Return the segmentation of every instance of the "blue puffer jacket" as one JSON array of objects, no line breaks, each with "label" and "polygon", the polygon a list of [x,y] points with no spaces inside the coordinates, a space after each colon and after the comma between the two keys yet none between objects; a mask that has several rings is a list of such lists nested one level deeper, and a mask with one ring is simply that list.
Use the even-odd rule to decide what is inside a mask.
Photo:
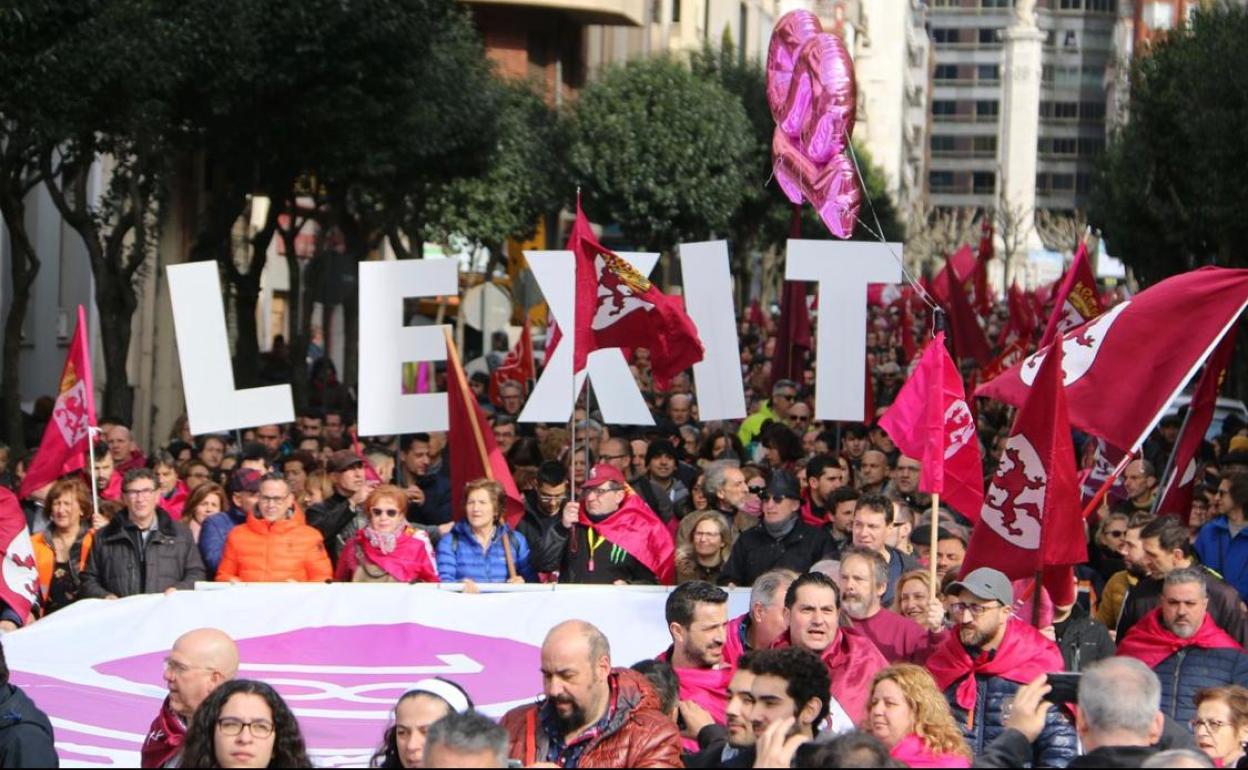
[{"label": "blue puffer jacket", "polygon": [[[948,687],[944,694],[951,707],[956,722],[961,725],[970,748],[976,757],[1005,730],[1003,709],[1006,702],[1013,697],[1021,685],[999,677],[976,676],[977,692],[974,719],[956,703],[956,691],[962,679]],[[1064,713],[1055,708],[1048,712],[1045,729],[1032,745],[1032,760],[1029,766],[1064,768],[1078,755],[1076,730]]]},{"label": "blue puffer jacket", "polygon": [[1230,685],[1248,686],[1248,654],[1238,649],[1211,649],[1188,647],[1168,657],[1154,668],[1161,684],[1161,708],[1164,714],[1184,726],[1195,716],[1196,710],[1193,704],[1194,696],[1200,689]]},{"label": "blue puffer jacket", "polygon": [[529,545],[523,536],[505,525],[499,526],[496,530],[488,550],[483,550],[465,519],[455,524],[451,532],[439,540],[437,548],[437,565],[441,582],[458,582],[468,578],[479,583],[503,583],[507,581],[508,575],[505,552],[502,537],[506,536],[510,542],[516,573],[527,582],[537,582],[537,576],[531,565]]}]

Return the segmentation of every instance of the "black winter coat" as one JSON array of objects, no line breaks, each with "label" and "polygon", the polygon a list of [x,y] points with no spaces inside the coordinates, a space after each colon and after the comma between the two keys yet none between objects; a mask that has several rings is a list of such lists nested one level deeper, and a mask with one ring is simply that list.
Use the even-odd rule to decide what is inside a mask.
[{"label": "black winter coat", "polygon": [[190,591],[196,582],[206,580],[206,572],[199,550],[189,529],[172,519],[162,511],[157,511],[157,531],[150,534],[140,551],[141,536],[137,527],[130,522],[127,512],[122,512],[97,533],[82,576],[81,598],[104,598],[111,594],[120,597],[142,594],[160,593],[171,587]]},{"label": "black winter coat", "polygon": [[[1237,590],[1211,571],[1205,570],[1206,584],[1209,599],[1208,612],[1216,624],[1242,645],[1248,645],[1248,616],[1241,608],[1241,598]],[[1133,626],[1161,603],[1162,580],[1145,578],[1130,588],[1124,600],[1117,626],[1117,639],[1123,639]]]},{"label": "black winter coat", "polygon": [[1078,672],[1095,662],[1115,655],[1115,645],[1104,625],[1089,616],[1086,610],[1077,603],[1073,608],[1070,617],[1063,623],[1055,624],[1056,640],[1062,655],[1065,671]]},{"label": "black winter coat", "polygon": [[1211,649],[1188,647],[1170,656],[1153,668],[1161,683],[1161,710],[1167,716],[1185,726],[1194,717],[1196,710],[1192,700],[1200,689],[1230,685],[1248,686],[1248,654],[1238,649]]},{"label": "black winter coat", "polygon": [[[954,682],[944,693],[957,723],[962,726],[969,747],[977,757],[1005,732],[1004,706],[1016,693],[1021,685],[999,677],[977,676],[977,695],[974,715],[970,714],[957,704],[956,693],[961,680]],[[1055,708],[1046,715],[1046,726],[1038,739],[1032,744],[1030,753],[1024,766],[1065,768],[1077,754],[1077,736],[1073,725],[1063,712]]]},{"label": "black winter coat", "polygon": [[751,586],[760,575],[772,569],[787,568],[803,575],[817,561],[838,557],[839,553],[825,529],[811,526],[799,520],[789,534],[778,541],[768,533],[765,526],[761,524],[742,532],[734,544],[718,580],[721,585],[732,584],[739,587]]},{"label": "black winter coat", "polygon": [[11,684],[0,686],[0,768],[59,767],[59,760],[54,748],[54,735],[52,726],[48,718],[23,691]]}]

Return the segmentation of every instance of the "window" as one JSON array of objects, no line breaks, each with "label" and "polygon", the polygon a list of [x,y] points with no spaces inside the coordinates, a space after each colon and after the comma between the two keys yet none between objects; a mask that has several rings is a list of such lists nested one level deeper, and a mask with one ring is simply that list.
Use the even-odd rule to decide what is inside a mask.
[{"label": "window", "polygon": [[681,0],[672,0],[672,16],[671,21],[678,24],[681,20]]},{"label": "window", "polygon": [[1116,13],[1116,0],[1086,0],[1086,6],[1088,11],[1094,13]]},{"label": "window", "polygon": [[1063,47],[1067,49],[1078,49],[1078,35],[1076,31],[1072,30],[1066,30],[1063,35]]},{"label": "window", "polygon": [[1173,26],[1174,8],[1167,2],[1149,2],[1144,5],[1143,12],[1143,19],[1146,26],[1153,30],[1167,30]]},{"label": "window", "polygon": [[957,105],[956,101],[950,100],[933,100],[932,105],[932,112],[934,116],[951,116],[957,114]]},{"label": "window", "polygon": [[958,80],[958,65],[941,64],[943,65],[937,65],[933,76],[935,80],[953,81]]},{"label": "window", "polygon": [[1073,190],[1075,181],[1073,174],[1054,173],[1050,175],[1053,191],[1058,192],[1068,192]]},{"label": "window", "polygon": [[1042,65],[1041,82],[1048,84],[1053,83],[1054,79],[1054,66],[1050,64]]},{"label": "window", "polygon": [[1089,157],[1102,154],[1105,150],[1106,144],[1105,139],[1098,137],[1082,137],[1078,139],[1078,155],[1085,157]]},{"label": "window", "polygon": [[929,186],[932,191],[946,191],[951,190],[954,186],[954,172],[950,171],[931,171],[929,174]]},{"label": "window", "polygon": [[931,31],[931,37],[934,44],[938,46],[945,45],[953,45],[959,42],[958,30],[950,28],[933,28]]},{"label": "window", "polygon": [[973,194],[991,194],[995,193],[995,172],[973,172]]},{"label": "window", "polygon": [[1006,9],[1012,7],[1012,0],[981,0],[981,7],[985,9]]},{"label": "window", "polygon": [[994,82],[1000,80],[1000,66],[995,64],[989,65],[978,65],[976,72],[976,79],[981,82]]},{"label": "window", "polygon": [[978,156],[990,155],[995,155],[997,150],[998,140],[996,136],[977,136],[973,138],[973,153]]},{"label": "window", "polygon": [[1045,32],[1045,36],[1044,45],[1052,48],[1055,44],[1056,38],[1056,31],[1051,29]]},{"label": "window", "polygon": [[1059,0],[1059,10],[1080,10],[1083,4],[1081,0]]},{"label": "window", "polygon": [[1077,194],[1087,194],[1091,192],[1092,184],[1092,175],[1088,173],[1078,173],[1076,176],[1076,180],[1075,189]]},{"label": "window", "polygon": [[986,118],[990,117],[995,118],[999,113],[999,102],[995,100],[981,100],[976,102],[976,115],[980,118]]},{"label": "window", "polygon": [[933,134],[930,139],[930,147],[933,153],[952,152],[956,150],[956,138],[952,136],[938,135]]},{"label": "window", "polygon": [[1085,121],[1103,121],[1106,113],[1106,107],[1104,103],[1100,102],[1082,102],[1079,106],[1079,110],[1080,118]]},{"label": "window", "polygon": [[980,45],[995,45],[999,43],[998,28],[982,28],[978,30],[978,41]]}]

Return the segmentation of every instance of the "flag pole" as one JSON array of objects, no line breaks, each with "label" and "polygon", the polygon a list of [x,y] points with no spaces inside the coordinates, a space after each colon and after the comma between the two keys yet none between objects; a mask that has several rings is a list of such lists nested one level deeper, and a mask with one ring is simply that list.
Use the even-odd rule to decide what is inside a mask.
[{"label": "flag pole", "polygon": [[1173,447],[1161,478],[1163,482],[1158,486],[1149,512],[1156,516],[1157,510],[1173,482],[1177,479],[1179,470],[1176,466],[1180,440],[1188,429],[1190,420],[1194,410],[1190,402],[1179,432],[1178,433]]},{"label": "flag pole", "polygon": [[88,460],[90,468],[92,503],[93,521],[99,514],[98,487],[98,482],[96,469],[94,461],[94,453],[95,437],[99,432],[99,428],[95,426],[88,426]]},{"label": "flag pole", "polygon": [[1135,459],[1135,452],[1126,454],[1105,481],[1085,508],[1082,513],[1082,519],[1087,520],[1091,515],[1100,505],[1104,497],[1120,475],[1124,472],[1126,467]]},{"label": "flag pole", "polygon": [[[455,387],[459,389],[461,397],[465,403],[475,446],[479,455],[486,477],[494,482],[493,473],[481,428],[477,418],[477,410],[475,402],[468,387],[458,352],[448,325],[442,326],[446,342],[449,361],[454,370]],[[509,578],[515,578],[517,574],[509,540],[504,533],[503,542]],[[505,503],[504,510],[496,512],[505,523]]]},{"label": "flag pole", "polygon": [[938,492],[931,495],[931,517],[929,555],[929,570],[931,578],[930,598],[933,602],[938,599],[939,588],[937,570],[938,525],[939,503],[940,496]]}]

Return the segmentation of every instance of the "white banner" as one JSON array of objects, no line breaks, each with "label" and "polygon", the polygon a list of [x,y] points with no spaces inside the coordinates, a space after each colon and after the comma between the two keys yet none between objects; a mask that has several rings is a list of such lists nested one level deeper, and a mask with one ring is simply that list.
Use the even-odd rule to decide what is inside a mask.
[{"label": "white banner", "polygon": [[[163,661],[176,637],[189,630],[207,625],[223,629],[239,642],[242,663],[239,677],[265,680],[278,688],[298,716],[313,759],[320,766],[364,766],[380,742],[395,700],[418,679],[441,675],[462,684],[483,712],[497,716],[540,695],[539,646],[550,627],[577,617],[594,623],[609,637],[614,665],[625,667],[659,653],[671,643],[663,617],[667,590],[614,587],[532,587],[522,592],[464,595],[430,586],[331,584],[270,584],[134,597],[117,601],[85,600],[2,639],[13,683],[23,688],[52,719],[62,767],[138,766],[140,745],[165,696]],[[736,591],[729,600],[731,616],[742,614],[748,604],[748,591]]]}]

